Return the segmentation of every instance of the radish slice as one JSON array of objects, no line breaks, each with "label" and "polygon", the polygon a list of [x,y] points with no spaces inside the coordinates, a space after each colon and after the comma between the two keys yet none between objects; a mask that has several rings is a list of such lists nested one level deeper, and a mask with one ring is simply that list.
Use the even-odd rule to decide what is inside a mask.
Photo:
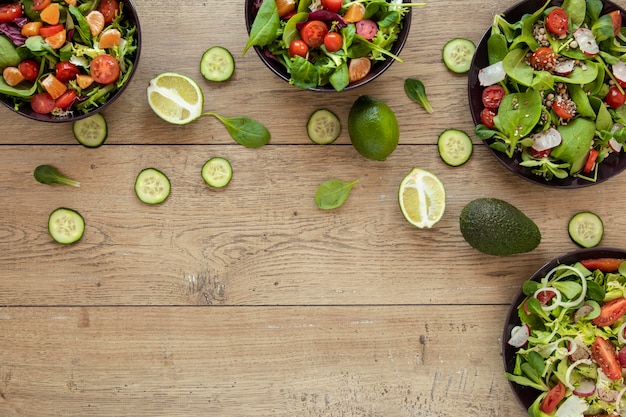
[{"label": "radish slice", "polygon": [[625,345],[626,343],[626,336],[624,333],[626,329],[626,322],[624,322],[619,328],[617,333],[618,341],[621,345]]},{"label": "radish slice", "polygon": [[[574,390],[576,389],[571,382],[571,375],[572,371],[580,365],[582,364],[591,365],[593,360],[589,359],[580,359],[571,364],[568,368],[565,375],[565,385],[570,389]],[[595,383],[594,381],[594,385],[595,387]]]},{"label": "radish slice", "polygon": [[481,86],[490,86],[502,81],[506,78],[506,73],[503,67],[502,61],[500,61],[487,67],[480,69],[478,75],[478,79]]},{"label": "radish slice", "polygon": [[550,128],[539,133],[532,135],[534,142],[531,148],[537,151],[542,151],[553,148],[557,146],[562,142],[562,138],[560,133],[554,128]]},{"label": "radish slice", "polygon": [[565,76],[568,75],[573,72],[575,65],[575,60],[571,59],[566,60],[558,62],[554,68],[554,72],[559,75]]},{"label": "radish slice", "polygon": [[524,346],[528,341],[530,334],[530,328],[528,324],[524,324],[520,326],[515,326],[511,331],[511,336],[507,343],[512,346],[518,348]]},{"label": "radish slice", "polygon": [[612,68],[613,74],[616,79],[620,84],[625,83],[626,83],[626,65],[623,61],[619,61],[618,63],[613,65]]},{"label": "radish slice", "polygon": [[580,49],[584,54],[590,56],[596,56],[599,52],[599,47],[594,36],[592,31],[587,28],[578,28],[574,33],[574,37],[577,42]]},{"label": "radish slice", "polygon": [[597,391],[598,397],[602,400],[610,403],[615,402],[618,397],[619,393],[619,391],[611,389],[598,388]]},{"label": "radish slice", "polygon": [[588,379],[584,379],[580,381],[579,386],[574,388],[573,392],[577,395],[582,397],[586,397],[590,396],[594,394],[596,389],[595,381]]},{"label": "radish slice", "polygon": [[615,138],[611,138],[608,143],[609,145],[609,146],[613,152],[619,152],[622,150],[623,146],[622,144],[618,142]]}]

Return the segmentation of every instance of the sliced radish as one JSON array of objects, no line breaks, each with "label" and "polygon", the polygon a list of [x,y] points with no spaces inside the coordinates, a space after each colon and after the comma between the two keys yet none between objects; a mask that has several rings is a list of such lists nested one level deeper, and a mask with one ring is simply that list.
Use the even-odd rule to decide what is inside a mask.
[{"label": "sliced radish", "polygon": [[599,388],[597,390],[598,397],[602,400],[606,402],[614,402],[617,398],[619,394],[619,391],[611,389]]},{"label": "sliced radish", "polygon": [[584,304],[584,305],[577,309],[574,315],[574,322],[576,323],[586,316],[594,310],[594,307],[588,304]]},{"label": "sliced radish", "polygon": [[565,375],[565,379],[564,383],[569,389],[574,390],[575,388],[572,383],[571,380],[571,375],[574,369],[580,365],[582,364],[589,365],[593,364],[591,359],[582,359],[576,361],[569,366],[566,371]]},{"label": "sliced radish", "polygon": [[622,84],[626,83],[626,65],[623,61],[619,61],[618,63],[613,65],[612,68],[613,74],[617,81],[621,84]]},{"label": "sliced radish", "polygon": [[599,47],[591,29],[585,28],[578,28],[574,33],[574,37],[577,42],[580,49],[584,54],[590,56],[596,56],[599,52]]},{"label": "sliced radish", "polygon": [[614,138],[611,138],[608,143],[610,145],[609,146],[613,152],[619,152],[622,150],[623,146],[623,144],[619,142]]},{"label": "sliced radish", "polygon": [[481,86],[490,86],[502,81],[506,78],[506,73],[503,67],[502,60],[496,63],[488,66],[479,70],[478,77],[479,82]]},{"label": "sliced radish", "polygon": [[557,146],[561,143],[562,139],[561,135],[556,128],[550,128],[539,133],[532,135],[532,139],[534,140],[532,147],[535,151],[541,151],[553,148]]},{"label": "sliced radish", "polygon": [[594,380],[590,379],[582,379],[579,384],[573,391],[577,396],[586,397],[590,396],[594,394],[596,389],[596,384]]},{"label": "sliced radish", "polygon": [[507,343],[512,346],[518,348],[524,346],[528,341],[530,334],[530,328],[528,324],[524,324],[520,326],[515,326],[511,331],[511,336]]},{"label": "sliced radish", "polygon": [[569,355],[570,360],[573,362],[584,360],[589,360],[591,356],[591,353],[588,347],[581,342],[575,340],[572,344],[576,346],[576,349],[572,351],[571,346],[570,349],[571,353]]},{"label": "sliced radish", "polygon": [[568,75],[574,71],[575,64],[575,60],[571,59],[566,60],[558,62],[555,66],[554,71],[556,74],[564,76]]}]

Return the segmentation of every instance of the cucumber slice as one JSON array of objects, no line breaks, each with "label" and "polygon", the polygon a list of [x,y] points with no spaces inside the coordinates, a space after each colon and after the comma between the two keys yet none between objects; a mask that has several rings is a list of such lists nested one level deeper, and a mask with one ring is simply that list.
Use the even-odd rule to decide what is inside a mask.
[{"label": "cucumber slice", "polygon": [[570,220],[568,226],[568,232],[572,241],[583,248],[589,248],[597,246],[602,239],[604,230],[601,218],[595,213],[586,211],[575,214]]},{"label": "cucumber slice", "polygon": [[318,109],[312,113],[307,122],[307,134],[311,141],[317,144],[323,145],[333,143],[339,136],[342,129],[340,120],[333,112],[327,109]]},{"label": "cucumber slice", "polygon": [[220,157],[213,157],[206,161],[203,166],[201,172],[202,177],[209,186],[216,188],[222,188],[229,184],[232,178],[232,167],[230,163],[227,159]]},{"label": "cucumber slice", "polygon": [[216,82],[222,82],[230,79],[234,72],[235,68],[235,64],[234,59],[230,51],[223,47],[218,46],[214,46],[204,52],[200,61],[200,70],[202,75],[206,80]]},{"label": "cucumber slice", "polygon": [[76,242],[82,238],[85,228],[84,218],[76,211],[72,209],[62,207],[56,209],[50,214],[48,222],[48,230],[50,235],[55,242],[62,244],[71,244]]},{"label": "cucumber slice", "polygon": [[442,55],[444,63],[448,69],[453,72],[461,74],[469,71],[471,63],[476,47],[473,41],[463,38],[454,38],[446,43],[443,48]]},{"label": "cucumber slice", "polygon": [[72,125],[72,129],[74,136],[79,143],[88,148],[96,148],[102,145],[105,141],[108,135],[108,130],[106,121],[103,115],[97,113],[86,118],[74,121]]},{"label": "cucumber slice", "polygon": [[469,136],[463,131],[455,129],[449,129],[444,131],[440,134],[437,142],[439,155],[444,162],[449,165],[455,167],[465,164],[471,156],[473,151],[473,144]]},{"label": "cucumber slice", "polygon": [[134,185],[135,192],[140,201],[146,204],[158,204],[163,202],[169,197],[171,188],[169,179],[164,173],[154,168],[146,168],[139,172]]}]

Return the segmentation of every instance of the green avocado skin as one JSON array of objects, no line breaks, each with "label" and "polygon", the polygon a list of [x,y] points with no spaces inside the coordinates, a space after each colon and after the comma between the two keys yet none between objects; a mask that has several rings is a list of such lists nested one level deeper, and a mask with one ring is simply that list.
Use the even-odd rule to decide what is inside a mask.
[{"label": "green avocado skin", "polygon": [[460,229],[465,240],[475,249],[486,254],[497,256],[505,256],[528,252],[534,250],[539,244],[541,240],[541,233],[534,221],[508,202],[494,198],[480,198],[472,201],[463,208],[460,217]]}]

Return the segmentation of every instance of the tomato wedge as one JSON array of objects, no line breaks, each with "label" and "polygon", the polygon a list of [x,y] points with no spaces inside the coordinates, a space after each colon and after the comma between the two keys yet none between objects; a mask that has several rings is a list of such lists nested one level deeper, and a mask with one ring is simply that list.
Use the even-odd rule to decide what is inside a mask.
[{"label": "tomato wedge", "polygon": [[598,258],[594,259],[581,260],[580,262],[584,267],[590,270],[599,270],[603,272],[613,272],[617,271],[621,263],[626,261],[626,259],[616,258]]},{"label": "tomato wedge", "polygon": [[595,165],[599,152],[595,149],[591,149],[589,152],[586,163],[585,164],[583,170],[584,173],[590,173],[593,169]]},{"label": "tomato wedge", "polygon": [[544,413],[549,414],[553,413],[556,409],[557,405],[563,400],[566,392],[566,388],[564,384],[559,380],[558,383],[553,387],[550,390],[542,401],[540,406],[540,410]]},{"label": "tomato wedge", "polygon": [[600,336],[597,335],[591,347],[591,354],[592,358],[598,365],[609,379],[614,380],[620,379],[622,375],[622,370],[617,359],[615,348],[613,346],[609,341]]},{"label": "tomato wedge", "polygon": [[22,16],[23,12],[21,2],[17,2],[15,3],[0,5],[0,23],[4,23],[11,22],[16,19]]},{"label": "tomato wedge", "polygon": [[605,304],[601,307],[600,315],[591,321],[593,324],[600,327],[610,326],[626,314],[626,298],[619,298],[609,302]]},{"label": "tomato wedge", "polygon": [[65,28],[63,24],[55,24],[57,25],[44,26],[40,28],[39,33],[42,37],[46,38],[57,34],[64,30]]}]

